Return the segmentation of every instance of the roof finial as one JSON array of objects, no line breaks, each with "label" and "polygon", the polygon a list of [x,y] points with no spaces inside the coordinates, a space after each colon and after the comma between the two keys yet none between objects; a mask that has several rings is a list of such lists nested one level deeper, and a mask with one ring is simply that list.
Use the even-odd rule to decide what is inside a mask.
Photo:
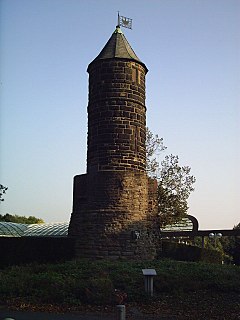
[{"label": "roof finial", "polygon": [[119,28],[121,26],[127,28],[132,29],[132,20],[133,19],[122,16],[119,15],[119,10],[118,13],[118,23],[117,28]]},{"label": "roof finial", "polygon": [[117,27],[120,27],[120,21],[119,10],[118,12],[118,20]]}]

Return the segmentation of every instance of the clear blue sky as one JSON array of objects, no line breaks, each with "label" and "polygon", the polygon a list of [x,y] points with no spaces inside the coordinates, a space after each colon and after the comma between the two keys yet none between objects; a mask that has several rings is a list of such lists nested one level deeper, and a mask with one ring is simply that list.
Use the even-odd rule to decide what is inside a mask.
[{"label": "clear blue sky", "polygon": [[98,54],[114,31],[117,20],[117,10],[121,15],[133,18],[133,30],[123,29],[124,34],[139,57],[148,66],[147,85],[147,123],[151,130],[163,137],[168,148],[165,153],[179,155],[181,164],[190,166],[197,179],[195,190],[189,201],[189,212],[199,220],[201,229],[216,228],[231,228],[240,222],[240,197],[238,193],[240,177],[240,153],[240,0],[123,0],[119,1],[101,0],[1,0],[0,4],[1,96],[1,160],[0,183],[10,187],[1,206],[1,213],[38,216],[49,222],[69,220],[72,207],[72,179],[75,174],[85,173],[86,165],[87,114],[88,82],[87,66]]}]

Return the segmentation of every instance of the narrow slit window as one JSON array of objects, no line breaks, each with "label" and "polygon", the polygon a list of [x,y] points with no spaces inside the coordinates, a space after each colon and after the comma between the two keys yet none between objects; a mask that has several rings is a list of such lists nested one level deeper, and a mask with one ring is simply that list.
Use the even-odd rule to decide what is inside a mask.
[{"label": "narrow slit window", "polygon": [[137,127],[135,127],[134,134],[134,150],[137,154],[139,147],[139,128]]},{"label": "narrow slit window", "polygon": [[132,70],[132,80],[133,82],[137,82],[137,70],[138,69],[134,68]]},{"label": "narrow slit window", "polygon": [[141,74],[139,70],[137,68],[137,83],[140,84],[140,78]]},{"label": "narrow slit window", "polygon": [[137,68],[133,67],[132,70],[132,81],[136,83],[140,84],[140,76],[141,76],[140,72]]}]

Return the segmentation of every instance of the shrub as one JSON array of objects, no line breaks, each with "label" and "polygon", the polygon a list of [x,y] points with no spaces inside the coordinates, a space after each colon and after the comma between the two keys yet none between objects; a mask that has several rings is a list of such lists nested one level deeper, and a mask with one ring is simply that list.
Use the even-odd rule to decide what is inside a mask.
[{"label": "shrub", "polygon": [[162,246],[162,252],[160,253],[160,257],[169,258],[180,261],[192,261],[199,262],[199,261],[211,263],[222,263],[222,255],[219,251],[215,250],[211,250],[183,244],[179,244],[174,242],[167,241],[163,241]]},{"label": "shrub", "polygon": [[48,304],[75,305],[86,304],[99,305],[116,304],[121,301],[128,302],[147,302],[146,295],[144,291],[144,281],[142,273],[142,269],[149,268],[155,268],[158,276],[154,277],[155,295],[156,299],[159,299],[163,293],[172,294],[176,294],[196,292],[203,290],[211,290],[211,292],[228,292],[240,293],[240,269],[236,266],[228,266],[212,264],[189,262],[180,262],[168,260],[161,260],[145,262],[105,261],[78,260],[80,261],[70,261],[58,264],[35,264],[6,268],[0,272],[0,290],[1,302],[4,303],[12,299],[18,299],[23,303]]}]

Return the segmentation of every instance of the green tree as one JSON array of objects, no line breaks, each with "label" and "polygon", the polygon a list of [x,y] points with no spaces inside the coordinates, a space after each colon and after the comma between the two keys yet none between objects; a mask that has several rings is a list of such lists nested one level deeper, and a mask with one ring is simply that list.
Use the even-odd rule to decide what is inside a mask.
[{"label": "green tree", "polygon": [[21,223],[26,224],[35,224],[44,223],[44,221],[43,219],[32,216],[27,217],[25,216],[13,215],[6,213],[8,214],[2,215],[0,213],[0,221],[7,222]]},{"label": "green tree", "polygon": [[187,215],[188,205],[188,199],[192,191],[194,191],[193,185],[196,180],[194,176],[190,174],[191,168],[188,166],[180,166],[179,161],[179,157],[171,154],[165,156],[163,160],[160,163],[157,158],[166,148],[163,143],[163,139],[158,137],[158,135],[153,135],[151,131],[147,128],[146,143],[146,150],[147,162],[146,169],[149,176],[157,179],[158,183],[158,212],[160,219],[160,226],[173,223]]},{"label": "green tree", "polygon": [[153,134],[147,127],[146,134],[146,170],[149,176],[156,178],[158,174],[159,166],[159,162],[157,158],[161,152],[165,150],[167,148],[163,143],[163,138],[159,138],[159,136]]},{"label": "green tree", "polygon": [[1,184],[0,185],[0,201],[4,201],[3,196],[6,192],[8,189],[8,187],[6,187]]},{"label": "green tree", "polygon": [[[226,237],[222,237],[220,241],[221,241],[222,246],[226,257],[228,257],[228,261],[229,261],[236,264],[236,265],[240,265],[240,237],[238,236],[234,237],[232,236],[228,236]],[[240,229],[240,223],[233,227],[233,229]]]},{"label": "green tree", "polygon": [[[233,260],[235,264],[239,266],[240,264],[240,236],[236,236],[238,237],[235,237],[235,246],[233,254]],[[240,222],[238,225],[233,228],[235,229],[240,229]]]}]

